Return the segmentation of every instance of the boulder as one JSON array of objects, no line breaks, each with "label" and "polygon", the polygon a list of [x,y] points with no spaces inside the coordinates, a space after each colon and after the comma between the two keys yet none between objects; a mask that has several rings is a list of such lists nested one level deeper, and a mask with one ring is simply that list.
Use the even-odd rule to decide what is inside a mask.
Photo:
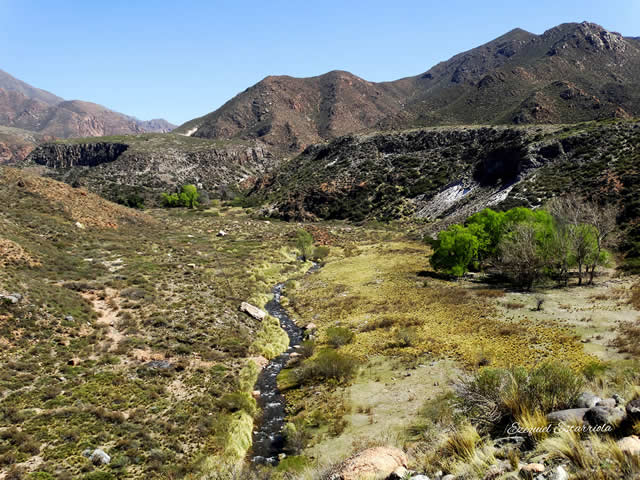
[{"label": "boulder", "polygon": [[376,478],[381,477],[383,478],[388,477],[400,467],[406,467],[408,462],[406,454],[401,450],[391,447],[375,447],[363,451],[349,458],[339,467],[338,471],[330,476],[330,480],[358,480],[368,476]]},{"label": "boulder", "polygon": [[506,463],[501,462],[501,463],[491,466],[486,473],[483,480],[494,480],[500,477],[505,474],[508,470],[509,465],[507,461]]},{"label": "boulder", "polygon": [[576,408],[591,408],[595,407],[597,403],[601,401],[602,399],[590,392],[582,392],[578,397],[576,404]]},{"label": "boulder", "polygon": [[305,330],[310,331],[316,330],[317,328],[317,326],[313,323],[309,323],[305,326]]},{"label": "boulder", "polygon": [[11,295],[0,295],[0,299],[4,302],[12,304],[16,304],[20,301],[22,297],[18,294],[13,294]]},{"label": "boulder", "polygon": [[412,478],[416,478],[411,476],[411,472],[406,468],[402,466],[396,469],[386,480],[402,480]]},{"label": "boulder", "polygon": [[553,471],[549,477],[549,480],[568,480],[569,476],[563,466],[557,466]]},{"label": "boulder", "polygon": [[152,369],[165,370],[172,369],[173,365],[168,361],[164,360],[155,360],[145,363],[145,367]]},{"label": "boulder", "polygon": [[511,436],[495,439],[493,443],[496,448],[501,448],[506,446],[520,448],[526,441],[525,437],[521,436]]},{"label": "boulder", "polygon": [[543,464],[537,463],[530,463],[526,465],[525,465],[520,468],[521,471],[532,473],[542,473],[545,471],[545,467]]},{"label": "boulder", "polygon": [[90,459],[94,464],[99,465],[105,465],[110,463],[111,457],[105,452],[101,449],[95,449],[92,454],[91,453]]},{"label": "boulder", "polygon": [[552,412],[547,415],[547,420],[551,423],[580,423],[584,421],[585,414],[590,409],[586,408],[578,408],[572,409],[563,410]]},{"label": "boulder", "polygon": [[242,302],[240,306],[240,311],[246,313],[255,319],[261,321],[265,318],[267,314],[262,310],[246,302]]},{"label": "boulder", "polygon": [[640,438],[635,435],[623,438],[617,442],[618,447],[624,452],[634,455],[640,454]]},{"label": "boulder", "polygon": [[629,402],[626,406],[626,411],[628,415],[632,418],[636,419],[640,419],[640,397]]},{"label": "boulder", "polygon": [[597,406],[590,409],[584,414],[584,420],[588,422],[593,427],[606,425],[617,426],[625,419],[626,415],[625,410],[620,407],[615,407]]},{"label": "boulder", "polygon": [[259,399],[261,395],[261,391],[259,390],[253,390],[252,393],[252,397],[257,400],[258,399]]},{"label": "boulder", "polygon": [[617,406],[617,403],[615,399],[611,398],[606,398],[608,399],[603,399],[596,403],[596,405],[594,406],[608,408],[613,408]]}]

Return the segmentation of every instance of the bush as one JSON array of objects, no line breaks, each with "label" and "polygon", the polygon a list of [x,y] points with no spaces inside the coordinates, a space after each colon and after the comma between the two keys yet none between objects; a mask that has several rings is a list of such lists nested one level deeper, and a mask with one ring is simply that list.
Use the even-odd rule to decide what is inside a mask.
[{"label": "bush", "polygon": [[253,416],[256,410],[256,401],[248,392],[235,392],[224,395],[219,401],[219,405],[230,412],[236,412],[241,410]]},{"label": "bush", "polygon": [[313,245],[313,238],[311,234],[303,229],[297,230],[296,237],[297,237],[296,244],[300,255],[303,261],[306,261],[312,257],[314,252]]},{"label": "bush", "polygon": [[464,413],[478,424],[490,430],[506,421],[512,421],[517,418],[537,411],[544,413],[572,407],[583,386],[583,378],[568,367],[556,362],[546,362],[530,371],[522,367],[507,369],[484,368],[473,377],[457,386],[457,390],[460,407]]},{"label": "bush", "polygon": [[354,334],[349,328],[343,327],[331,327],[326,330],[327,343],[336,348],[347,344],[351,342],[354,338]]},{"label": "bush", "polygon": [[297,378],[300,383],[305,383],[316,382],[330,379],[340,381],[344,381],[352,378],[356,371],[358,364],[357,359],[349,355],[343,354],[335,350],[327,349],[319,352],[316,357],[306,360],[302,366],[294,372]]},{"label": "bush", "polygon": [[325,246],[319,246],[321,247],[316,247],[313,254],[313,260],[316,261],[321,261],[325,259],[329,256],[330,250],[330,248]]}]

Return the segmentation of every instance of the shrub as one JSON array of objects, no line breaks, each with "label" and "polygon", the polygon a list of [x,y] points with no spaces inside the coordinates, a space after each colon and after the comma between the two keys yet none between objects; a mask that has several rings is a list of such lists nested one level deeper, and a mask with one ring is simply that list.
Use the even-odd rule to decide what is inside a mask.
[{"label": "shrub", "polygon": [[313,256],[313,260],[316,261],[321,261],[325,259],[329,256],[330,250],[330,248],[325,246],[319,246],[314,249]]},{"label": "shrub", "polygon": [[479,241],[477,237],[466,228],[460,225],[453,225],[446,230],[439,233],[438,238],[434,243],[435,250],[431,258],[431,264],[433,268],[455,276],[462,276],[468,271],[471,264],[478,256]]},{"label": "shrub", "polygon": [[476,423],[490,430],[508,420],[512,420],[537,411],[543,414],[551,411],[572,407],[583,385],[583,377],[564,365],[556,362],[546,362],[530,370],[521,367],[509,369],[486,368],[477,373],[474,377],[457,385],[457,391],[461,410]]},{"label": "shrub", "polygon": [[300,255],[303,261],[306,261],[312,257],[314,252],[313,245],[313,238],[311,234],[303,229],[299,229],[296,234],[296,245]]},{"label": "shrub", "polygon": [[343,381],[352,378],[356,371],[358,364],[357,359],[349,355],[343,354],[335,350],[327,349],[321,351],[313,358],[306,360],[302,366],[294,372],[300,383],[306,383],[332,379],[339,381]]},{"label": "shrub", "polygon": [[244,411],[253,416],[256,410],[256,401],[248,392],[235,392],[224,395],[219,401],[219,405],[230,412]]},{"label": "shrub", "polygon": [[616,337],[613,341],[613,345],[622,353],[629,353],[635,356],[640,355],[640,321],[636,320],[636,321],[623,322],[619,324]]},{"label": "shrub", "polygon": [[353,340],[354,336],[354,332],[346,327],[331,327],[326,330],[327,343],[336,348],[345,345],[349,343]]}]

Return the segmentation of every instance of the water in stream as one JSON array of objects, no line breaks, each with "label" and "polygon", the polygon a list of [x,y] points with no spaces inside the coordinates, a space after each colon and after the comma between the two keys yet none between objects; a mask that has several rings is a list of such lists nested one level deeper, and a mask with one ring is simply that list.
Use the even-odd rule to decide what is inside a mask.
[{"label": "water in stream", "polygon": [[[280,303],[281,296],[284,285],[282,283],[275,286],[272,291],[274,298],[266,304],[265,308],[270,315],[279,319],[281,327],[285,330],[289,337],[289,347],[286,352],[275,358],[263,369],[258,378],[255,389],[260,391],[260,396],[258,400],[258,405],[262,412],[261,418],[253,435],[252,462],[259,464],[270,464],[275,465],[279,462],[278,455],[283,452],[285,441],[283,434],[283,430],[285,423],[285,399],[278,389],[276,380],[277,376],[289,360],[290,355],[303,340],[303,330],[297,326]],[[319,265],[314,265],[308,273],[318,270]]]}]

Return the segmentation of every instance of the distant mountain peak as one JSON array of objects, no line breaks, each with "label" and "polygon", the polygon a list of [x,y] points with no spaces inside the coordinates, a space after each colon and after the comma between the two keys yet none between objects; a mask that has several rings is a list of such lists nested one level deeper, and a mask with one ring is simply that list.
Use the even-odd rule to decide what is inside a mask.
[{"label": "distant mountain peak", "polygon": [[78,137],[123,134],[134,134],[148,132],[167,132],[176,127],[163,119],[143,121],[111,110],[95,103],[78,100],[65,100],[50,93],[31,86],[0,70],[0,125],[17,128],[55,137]]}]

